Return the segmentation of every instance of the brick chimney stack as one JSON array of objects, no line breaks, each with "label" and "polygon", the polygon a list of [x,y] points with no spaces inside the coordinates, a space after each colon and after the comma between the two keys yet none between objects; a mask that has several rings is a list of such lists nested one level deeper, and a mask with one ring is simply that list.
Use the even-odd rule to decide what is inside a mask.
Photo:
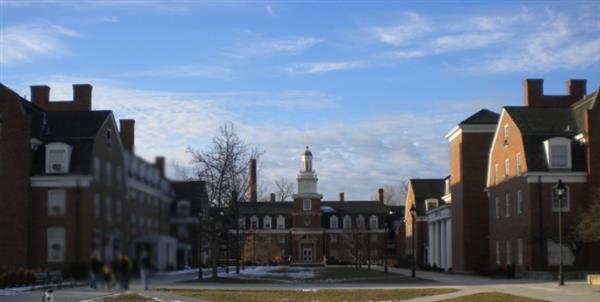
[{"label": "brick chimney stack", "polygon": [[383,205],[384,203],[384,190],[383,188],[379,188],[378,191],[378,198],[377,202],[378,200],[379,205]]},{"label": "brick chimney stack", "polygon": [[524,102],[527,107],[546,108],[566,108],[581,99],[586,95],[586,80],[571,79],[566,82],[567,95],[545,95],[543,88],[543,79],[526,79],[524,83]]},{"label": "brick chimney stack", "polygon": [[50,87],[45,85],[31,86],[31,99],[32,103],[47,111],[91,111],[92,103],[92,85],[88,84],[73,84],[73,101],[50,101],[49,92],[50,94]]},{"label": "brick chimney stack", "polygon": [[73,98],[74,106],[77,107],[76,111],[91,111],[92,103],[92,85],[88,84],[73,84]]},{"label": "brick chimney stack", "polygon": [[49,99],[50,87],[46,85],[39,85],[35,86],[30,86],[31,96],[31,102],[36,105],[42,108],[46,108],[47,104],[49,103]]},{"label": "brick chimney stack", "polygon": [[160,176],[163,178],[165,177],[165,157],[161,156],[157,156],[156,158],[155,156],[155,166],[158,168]]},{"label": "brick chimney stack", "polygon": [[566,84],[568,93],[573,99],[578,100],[582,99],[586,94],[587,91],[586,86],[586,80],[580,79],[571,79],[566,82]]},{"label": "brick chimney stack", "polygon": [[135,120],[131,119],[122,119],[119,121],[120,125],[120,134],[121,140],[125,149],[131,153],[135,152],[134,151],[135,133]]},{"label": "brick chimney stack", "polygon": [[256,159],[250,159],[249,165],[249,169],[248,190],[248,198],[249,202],[256,202],[257,200],[257,178]]},{"label": "brick chimney stack", "polygon": [[276,194],[274,193],[270,193],[270,202],[276,202]]},{"label": "brick chimney stack", "polygon": [[340,192],[339,195],[339,200],[340,204],[343,204],[345,200],[344,195],[345,195],[344,192]]}]

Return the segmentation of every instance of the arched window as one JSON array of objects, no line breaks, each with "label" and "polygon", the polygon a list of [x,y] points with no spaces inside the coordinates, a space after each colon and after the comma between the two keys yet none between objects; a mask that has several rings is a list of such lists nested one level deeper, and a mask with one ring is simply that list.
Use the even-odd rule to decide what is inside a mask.
[{"label": "arched window", "polygon": [[360,215],[356,218],[357,229],[358,228],[364,228],[365,226],[365,221],[364,216]]},{"label": "arched window", "polygon": [[58,142],[53,143],[46,144],[46,173],[68,173],[72,147],[66,144]]},{"label": "arched window", "polygon": [[379,216],[373,215],[369,218],[369,221],[370,229],[377,229],[379,228],[378,217]]},{"label": "arched window", "polygon": [[272,220],[270,216],[265,216],[263,219],[263,229],[271,229],[272,227]]},{"label": "arched window", "polygon": [[254,230],[258,229],[258,220],[259,220],[257,216],[252,216],[250,219],[250,227],[253,231]]},{"label": "arched window", "polygon": [[277,229],[285,229],[285,217],[281,215],[280,214],[277,218]]},{"label": "arched window", "polygon": [[330,218],[330,229],[338,229],[338,219],[336,215],[332,215]]},{"label": "arched window", "polygon": [[352,221],[350,216],[349,215],[345,215],[343,219],[343,227],[344,229],[348,229],[352,228]]},{"label": "arched window", "polygon": [[243,230],[244,229],[246,228],[246,222],[245,217],[240,217],[238,220],[238,224],[239,228]]}]

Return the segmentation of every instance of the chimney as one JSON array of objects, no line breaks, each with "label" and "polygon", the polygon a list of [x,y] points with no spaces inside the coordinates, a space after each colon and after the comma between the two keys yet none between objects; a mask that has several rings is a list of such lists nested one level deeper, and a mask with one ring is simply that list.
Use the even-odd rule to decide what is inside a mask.
[{"label": "chimney", "polygon": [[385,204],[384,203],[384,190],[383,188],[379,188],[378,191],[378,203],[381,205]]},{"label": "chimney", "polygon": [[157,156],[156,158],[155,156],[155,166],[158,168],[160,176],[163,178],[165,177],[165,157],[161,156]]},{"label": "chimney", "polygon": [[92,93],[92,85],[88,84],[73,84],[73,99],[75,107],[77,107],[79,111],[91,111]]},{"label": "chimney", "polygon": [[586,80],[580,79],[571,79],[566,82],[566,83],[568,95],[575,101],[582,99],[586,94]]},{"label": "chimney", "polygon": [[270,193],[270,202],[275,202],[276,200],[276,194],[274,193]]},{"label": "chimney", "polygon": [[524,100],[525,106],[530,107],[538,107],[540,101],[541,101],[543,94],[543,79],[526,79],[524,83]]},{"label": "chimney", "polygon": [[249,169],[248,190],[248,200],[251,202],[256,202],[257,200],[257,180],[256,163],[256,159],[250,159],[249,165]]},{"label": "chimney", "polygon": [[343,204],[344,202],[344,192],[340,192],[339,195],[339,200],[340,204]]},{"label": "chimney", "polygon": [[36,105],[40,107],[45,108],[46,103],[49,103],[49,99],[50,87],[46,85],[39,85],[35,86],[30,86],[31,96],[31,102]]},{"label": "chimney", "polygon": [[131,119],[122,119],[118,122],[120,122],[120,134],[121,140],[125,149],[131,153],[135,152],[134,151],[135,133],[135,120]]}]

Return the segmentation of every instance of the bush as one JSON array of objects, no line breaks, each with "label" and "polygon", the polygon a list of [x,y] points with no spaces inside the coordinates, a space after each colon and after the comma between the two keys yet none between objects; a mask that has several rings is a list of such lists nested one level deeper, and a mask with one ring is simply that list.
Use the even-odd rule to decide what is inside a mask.
[{"label": "bush", "polygon": [[33,274],[36,272],[46,272],[45,270],[37,269],[19,269],[15,271],[13,271],[0,273],[0,288],[16,287],[23,286],[32,285],[36,282]]}]

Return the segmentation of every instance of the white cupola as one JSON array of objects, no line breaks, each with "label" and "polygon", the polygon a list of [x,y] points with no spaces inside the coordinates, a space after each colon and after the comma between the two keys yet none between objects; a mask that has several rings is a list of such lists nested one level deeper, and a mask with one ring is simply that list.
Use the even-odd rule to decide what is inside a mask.
[{"label": "white cupola", "polygon": [[313,169],[312,162],[312,153],[307,146],[305,151],[301,154],[301,165],[300,172],[297,177],[298,185],[298,194],[317,194],[317,183],[318,179]]}]

